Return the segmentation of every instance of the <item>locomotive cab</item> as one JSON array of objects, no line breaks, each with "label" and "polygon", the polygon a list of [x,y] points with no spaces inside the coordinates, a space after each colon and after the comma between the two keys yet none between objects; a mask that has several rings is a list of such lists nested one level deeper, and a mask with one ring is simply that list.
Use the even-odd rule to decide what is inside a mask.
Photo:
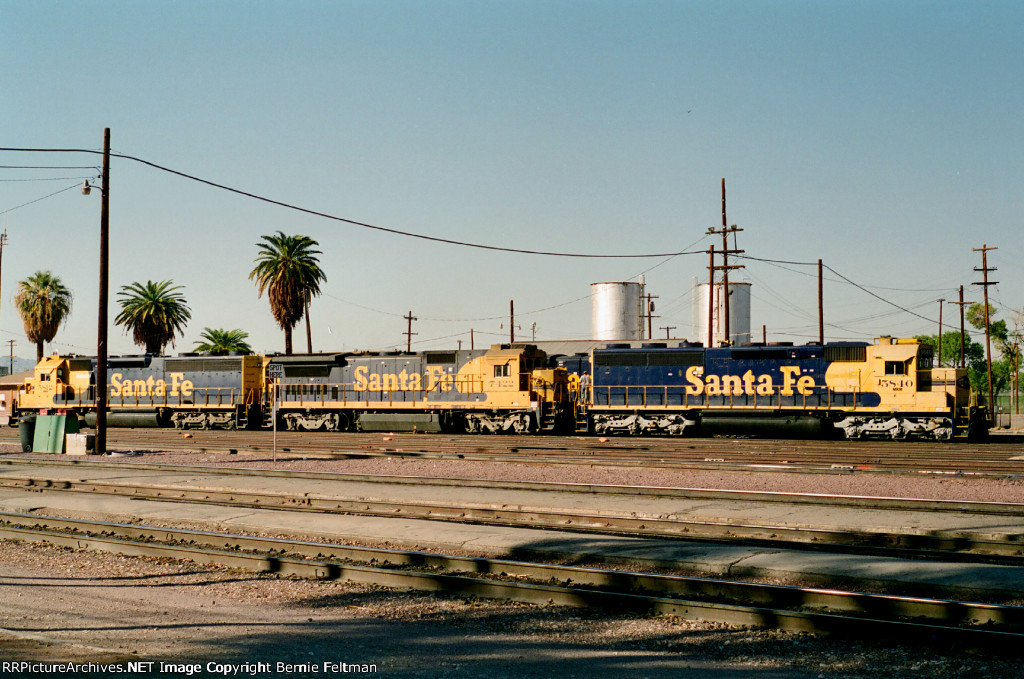
[{"label": "locomotive cab", "polygon": [[58,407],[71,407],[91,398],[92,361],[88,358],[62,357],[55,354],[40,361],[35,368],[33,376],[26,379],[19,396],[19,409],[28,410]]},{"label": "locomotive cab", "polygon": [[486,394],[487,409],[497,409],[492,414],[478,410],[465,413],[467,428],[470,432],[489,431],[511,431],[522,433],[538,430],[549,431],[567,429],[568,377],[564,368],[548,368],[547,354],[530,344],[495,344],[484,354],[466,364],[459,372],[458,382],[478,380]]},{"label": "locomotive cab", "polygon": [[966,369],[933,367],[933,349],[915,340],[880,336],[874,346],[867,346],[863,362],[836,363],[830,369],[830,383],[840,390],[858,392],[863,395],[858,406],[845,412],[846,417],[835,424],[851,439],[873,436],[901,439],[910,437],[940,440],[970,436],[985,429],[979,418],[980,411],[970,403],[970,388]]},{"label": "locomotive cab", "polygon": [[21,409],[31,409],[44,408],[52,406],[55,396],[59,394],[63,396],[66,387],[67,361],[57,355],[42,358],[35,367],[33,376],[26,379],[21,391],[19,402]]}]

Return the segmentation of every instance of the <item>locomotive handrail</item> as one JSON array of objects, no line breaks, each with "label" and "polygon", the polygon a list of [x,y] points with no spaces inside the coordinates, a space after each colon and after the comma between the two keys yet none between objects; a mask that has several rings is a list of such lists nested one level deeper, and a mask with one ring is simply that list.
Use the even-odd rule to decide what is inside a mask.
[{"label": "locomotive handrail", "polygon": [[[330,405],[348,406],[352,402],[367,407],[385,405],[393,407],[404,403],[411,407],[420,407],[429,401],[429,395],[459,394],[464,395],[484,393],[484,379],[470,377],[457,379],[439,381],[428,390],[424,389],[381,388],[373,389],[365,388],[357,389],[355,382],[310,384],[284,384],[280,398],[281,402],[288,403],[318,404],[323,407]],[[267,384],[263,391],[264,397],[268,401],[272,385]],[[332,398],[328,397],[328,389],[337,389],[337,396]],[[382,395],[377,400],[374,395]]]},{"label": "locomotive handrail", "polygon": [[[591,406],[631,408],[638,407],[650,408],[701,407],[736,409],[800,409],[831,410],[837,408],[853,410],[860,408],[860,389],[841,392],[827,385],[815,386],[810,394],[799,393],[783,396],[781,385],[773,385],[770,394],[757,394],[737,393],[733,390],[719,394],[690,394],[683,385],[667,385],[605,385],[593,386],[594,402]],[[843,403],[836,397],[841,394],[850,397],[841,399]],[[669,403],[672,398],[679,398],[679,403]],[[669,389],[676,389],[674,394]],[[788,404],[785,399],[792,399]]]},{"label": "locomotive handrail", "polygon": [[[193,398],[179,394],[176,398],[166,394],[161,398],[151,393],[147,394],[127,396],[123,393],[116,396],[108,397],[108,405],[122,407],[195,406],[198,399],[196,392],[202,392],[202,407],[216,407],[233,406],[239,404],[252,404],[255,400],[255,390],[249,389],[245,390],[234,387],[199,387],[193,389]],[[90,387],[85,393],[79,392],[71,399],[54,397],[53,401],[55,405],[60,404],[82,408],[95,407],[94,389]]]}]

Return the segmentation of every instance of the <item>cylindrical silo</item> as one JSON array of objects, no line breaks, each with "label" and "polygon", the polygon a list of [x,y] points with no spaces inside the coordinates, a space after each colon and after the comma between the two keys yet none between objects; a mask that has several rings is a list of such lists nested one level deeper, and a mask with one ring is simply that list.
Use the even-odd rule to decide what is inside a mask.
[{"label": "cylindrical silo", "polygon": [[[694,285],[693,298],[693,324],[696,334],[695,340],[708,345],[709,305],[713,304],[710,310],[710,319],[713,337],[711,346],[718,346],[724,339],[724,318],[725,308],[722,283],[716,283],[712,290],[713,302],[709,302],[709,283],[703,283]],[[750,284],[743,282],[730,282],[729,319],[729,329],[730,339],[733,344],[750,343]]]},{"label": "cylindrical silo", "polygon": [[641,331],[643,284],[638,282],[606,282],[591,284],[592,312],[592,339],[604,341],[623,340],[637,340],[642,339]]}]

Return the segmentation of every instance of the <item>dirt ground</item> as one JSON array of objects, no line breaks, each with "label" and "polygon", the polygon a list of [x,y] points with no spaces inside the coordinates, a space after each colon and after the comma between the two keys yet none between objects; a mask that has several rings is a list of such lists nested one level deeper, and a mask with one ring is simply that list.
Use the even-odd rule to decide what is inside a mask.
[{"label": "dirt ground", "polygon": [[665,618],[653,618],[409,593],[340,583],[284,579],[203,565],[0,542],[0,663],[0,676],[52,676],[68,672],[55,663],[94,663],[74,671],[74,676],[267,676],[463,677],[502,679],[517,677],[676,677],[684,679],[804,679],[822,677],[1017,677],[1020,667],[982,655],[892,644],[851,642]]}]

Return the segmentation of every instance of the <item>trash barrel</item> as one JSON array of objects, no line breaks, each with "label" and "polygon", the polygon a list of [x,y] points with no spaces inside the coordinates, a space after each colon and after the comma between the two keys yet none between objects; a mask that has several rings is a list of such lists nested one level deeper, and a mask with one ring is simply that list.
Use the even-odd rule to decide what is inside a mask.
[{"label": "trash barrel", "polygon": [[19,430],[21,447],[23,452],[31,452],[33,449],[33,444],[36,416],[35,414],[23,415],[19,420]]}]

